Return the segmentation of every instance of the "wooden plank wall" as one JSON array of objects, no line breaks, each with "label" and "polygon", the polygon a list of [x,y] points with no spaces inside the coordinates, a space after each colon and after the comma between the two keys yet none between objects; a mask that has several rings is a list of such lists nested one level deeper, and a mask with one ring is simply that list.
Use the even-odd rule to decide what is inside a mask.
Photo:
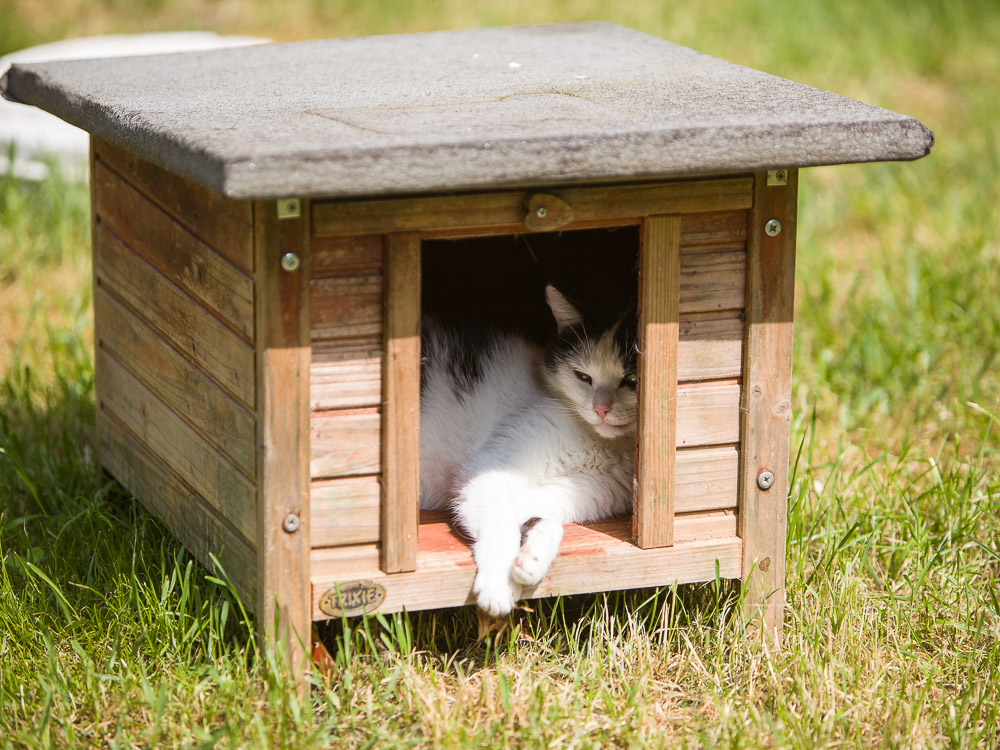
[{"label": "wooden plank wall", "polygon": [[383,344],[383,275],[384,237],[379,234],[313,237],[311,246],[310,311],[312,362],[310,373],[310,406],[311,546],[317,548],[376,543],[380,538],[380,506]]},{"label": "wooden plank wall", "polygon": [[97,140],[92,145],[92,184],[98,450],[101,464],[125,485],[207,565],[214,554],[249,605],[256,588],[256,490],[253,235],[251,204],[223,200],[212,192]]},{"label": "wooden plank wall", "polygon": [[674,505],[677,521],[697,513],[736,512],[739,463],[741,381],[743,352],[747,246],[747,210],[694,213],[681,216],[676,460]]}]

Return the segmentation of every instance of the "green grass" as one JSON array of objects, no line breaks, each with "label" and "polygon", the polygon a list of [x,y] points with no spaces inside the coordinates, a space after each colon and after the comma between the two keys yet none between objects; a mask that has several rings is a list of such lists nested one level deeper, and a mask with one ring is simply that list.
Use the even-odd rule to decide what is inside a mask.
[{"label": "green grass", "polygon": [[797,281],[793,448],[795,472],[790,493],[785,640],[779,652],[745,638],[736,616],[736,587],[723,583],[536,603],[496,642],[476,644],[473,612],[463,608],[329,626],[336,667],[304,701],[291,691],[279,657],[257,652],[241,604],[225,584],[195,565],[171,537],[96,468],[91,447],[94,420],[87,191],[56,180],[34,187],[0,177],[0,742],[4,747],[93,746],[683,746],[1000,746],[1000,224],[1000,103],[994,83],[1000,79],[1000,8],[991,0],[748,2],[713,0],[704,3],[514,2],[488,9],[462,2],[235,3],[203,0],[45,4],[0,0],[0,53],[67,34],[201,27],[290,38],[608,17],[729,59],[915,115],[937,132],[933,155],[917,163],[818,168],[802,173]]}]

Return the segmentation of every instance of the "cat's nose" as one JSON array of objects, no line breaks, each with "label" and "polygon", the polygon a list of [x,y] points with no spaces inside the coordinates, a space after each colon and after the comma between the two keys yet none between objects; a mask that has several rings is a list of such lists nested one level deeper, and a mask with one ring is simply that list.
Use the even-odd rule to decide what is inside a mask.
[{"label": "cat's nose", "polygon": [[593,404],[593,408],[595,412],[600,417],[602,421],[605,420],[607,414],[611,411],[612,407],[610,404],[598,403]]}]

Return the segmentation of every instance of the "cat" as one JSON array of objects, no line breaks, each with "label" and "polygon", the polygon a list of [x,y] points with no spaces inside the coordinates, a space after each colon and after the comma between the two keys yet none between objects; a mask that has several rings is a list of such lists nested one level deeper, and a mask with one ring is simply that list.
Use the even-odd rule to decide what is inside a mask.
[{"label": "cat", "polygon": [[515,334],[461,328],[424,321],[422,345],[420,464],[421,508],[450,510],[458,527],[470,537],[477,570],[473,590],[479,608],[495,617],[511,612],[523,589],[541,581],[557,553],[566,523],[591,521],[625,513],[631,510],[637,407],[636,380],[636,316],[633,310],[606,323],[584,314],[551,284],[544,292],[558,334],[544,350]]}]

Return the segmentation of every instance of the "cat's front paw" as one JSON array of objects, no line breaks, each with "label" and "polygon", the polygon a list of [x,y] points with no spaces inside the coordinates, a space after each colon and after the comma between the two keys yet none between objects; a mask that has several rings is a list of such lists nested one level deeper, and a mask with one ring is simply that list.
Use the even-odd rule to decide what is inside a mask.
[{"label": "cat's front paw", "polygon": [[524,539],[511,570],[511,578],[522,585],[531,586],[538,584],[547,572],[558,552],[564,529],[559,522],[551,519],[537,519],[526,528]]},{"label": "cat's front paw", "polygon": [[509,580],[489,579],[477,574],[472,593],[477,596],[477,607],[495,617],[506,615],[512,611],[517,600],[520,596],[521,590],[519,585]]},{"label": "cat's front paw", "polygon": [[511,571],[511,577],[518,583],[528,586],[536,585],[541,581],[547,571],[551,561],[547,556],[544,558],[536,554],[529,546],[525,545],[516,559]]}]

